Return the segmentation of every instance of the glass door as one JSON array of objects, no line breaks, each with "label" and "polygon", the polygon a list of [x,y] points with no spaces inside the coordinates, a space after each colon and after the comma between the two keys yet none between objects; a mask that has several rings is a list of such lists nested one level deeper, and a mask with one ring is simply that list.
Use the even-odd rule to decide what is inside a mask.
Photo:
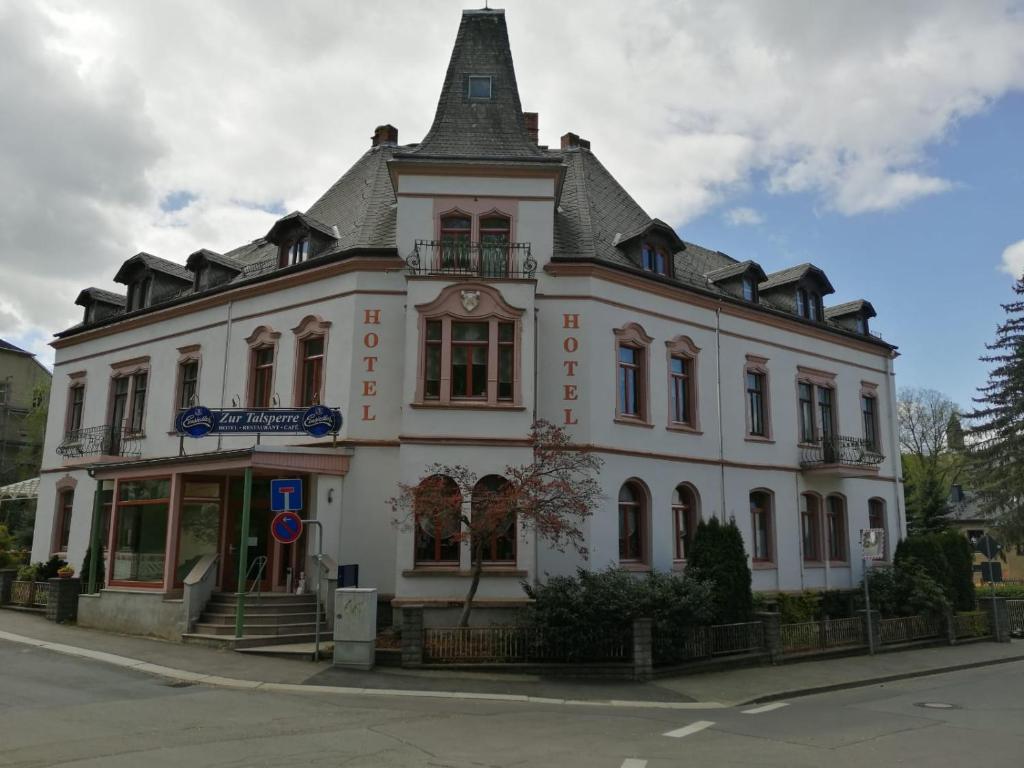
[{"label": "glass door", "polygon": [[[271,514],[269,500],[269,478],[253,477],[249,529],[246,536],[248,574],[245,589],[252,589],[258,578],[260,591],[270,591],[272,587],[274,548],[270,532]],[[232,478],[229,485],[227,538],[224,548],[225,568],[223,582],[224,590],[238,591],[239,587],[237,583],[243,496],[243,478]],[[255,564],[258,558],[263,558],[262,566]]]}]

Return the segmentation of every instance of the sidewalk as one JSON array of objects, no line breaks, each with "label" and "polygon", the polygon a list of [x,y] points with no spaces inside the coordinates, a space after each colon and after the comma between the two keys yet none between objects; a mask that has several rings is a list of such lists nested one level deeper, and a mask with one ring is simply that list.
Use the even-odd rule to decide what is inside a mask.
[{"label": "sidewalk", "polygon": [[211,678],[200,682],[233,687],[305,686],[312,692],[325,692],[327,686],[347,689],[338,693],[354,693],[475,698],[542,698],[549,702],[601,704],[611,706],[691,707],[732,705],[790,697],[817,691],[850,687],[977,666],[1024,660],[1024,641],[1001,644],[986,642],[951,647],[947,646],[869,656],[860,656],[696,674],[642,683],[627,681],[551,678],[523,674],[387,669],[362,672],[335,668],[329,663],[258,657],[233,652],[52,624],[38,616],[0,609],[0,641],[4,633],[120,657],[122,667],[132,660],[159,666],[165,670],[141,669],[183,679]]}]

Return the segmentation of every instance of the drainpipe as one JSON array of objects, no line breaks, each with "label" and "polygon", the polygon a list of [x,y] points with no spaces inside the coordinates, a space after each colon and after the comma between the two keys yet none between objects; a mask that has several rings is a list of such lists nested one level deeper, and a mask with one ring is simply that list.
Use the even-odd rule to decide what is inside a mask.
[{"label": "drainpipe", "polygon": [[[536,305],[536,283],[534,289],[534,313],[533,336],[533,404],[532,415],[533,423],[537,421],[538,413],[538,366],[539,310]],[[539,538],[534,530],[533,535],[534,563],[532,581],[535,587],[539,585]]]},{"label": "drainpipe", "polygon": [[800,473],[794,473],[794,484],[796,493],[797,511],[797,523],[796,530],[800,570],[801,589],[802,591],[806,588],[805,581],[805,572],[802,529],[803,519],[802,500],[800,488]]},{"label": "drainpipe", "polygon": [[721,311],[720,306],[716,311],[716,384],[718,418],[719,436],[719,453],[721,508],[721,522],[727,525],[726,506],[726,493],[724,459],[724,433],[722,399],[721,347],[720,325]]},{"label": "drainpipe", "polygon": [[[230,344],[232,329],[233,299],[228,301],[227,308],[226,326],[223,359],[222,382],[220,400],[220,409],[225,408],[226,387],[229,358]],[[217,441],[217,451],[219,452],[222,447],[222,437],[218,432]]]},{"label": "drainpipe", "polygon": [[[893,417],[897,404],[895,384],[895,373],[893,367],[893,356],[891,355],[887,358],[886,365],[890,430],[891,447],[894,470],[894,483],[896,510],[897,541],[901,540],[904,536],[903,522],[904,514],[901,502],[901,494],[903,480],[902,473],[902,466],[899,452],[898,419]],[[895,542],[888,543],[890,553],[895,551]]]}]

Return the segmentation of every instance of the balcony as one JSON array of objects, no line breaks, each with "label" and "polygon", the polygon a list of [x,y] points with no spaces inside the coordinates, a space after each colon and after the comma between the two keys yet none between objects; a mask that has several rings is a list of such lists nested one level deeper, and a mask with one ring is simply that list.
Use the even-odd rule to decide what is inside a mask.
[{"label": "balcony", "polygon": [[862,438],[842,436],[826,436],[811,444],[801,444],[801,468],[808,472],[852,476],[876,473],[884,457],[877,448]]},{"label": "balcony", "polygon": [[410,275],[439,275],[490,279],[503,278],[534,278],[538,263],[532,257],[529,243],[476,243],[464,241],[416,240],[413,253],[406,259]]},{"label": "balcony", "polygon": [[119,424],[88,427],[68,431],[56,450],[59,455],[66,459],[106,455],[128,457],[136,457],[141,455],[141,434],[129,430],[127,422],[123,421]]}]

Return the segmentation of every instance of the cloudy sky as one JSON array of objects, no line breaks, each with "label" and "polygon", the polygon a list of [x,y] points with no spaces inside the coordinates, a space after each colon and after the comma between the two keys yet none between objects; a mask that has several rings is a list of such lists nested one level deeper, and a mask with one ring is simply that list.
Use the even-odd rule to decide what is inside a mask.
[{"label": "cloudy sky", "polygon": [[[673,222],[683,238],[761,263],[769,272],[805,260],[824,268],[838,289],[831,302],[868,297],[880,312],[875,328],[901,347],[899,383],[940,388],[965,405],[986,374],[977,360],[1024,265],[1024,4],[993,2],[632,2],[509,0],[505,5],[524,109],[540,112],[542,143],[554,144],[570,129],[592,141],[594,151],[651,214]],[[50,334],[79,320],[73,299],[83,286],[111,287],[119,263],[142,249],[180,262],[200,246],[222,251],[262,235],[282,212],[305,208],[363,152],[375,124],[392,122],[404,143],[420,139],[429,125],[462,9],[466,2],[369,3],[350,0],[93,0],[82,2],[0,0],[0,335],[52,361]]]}]

